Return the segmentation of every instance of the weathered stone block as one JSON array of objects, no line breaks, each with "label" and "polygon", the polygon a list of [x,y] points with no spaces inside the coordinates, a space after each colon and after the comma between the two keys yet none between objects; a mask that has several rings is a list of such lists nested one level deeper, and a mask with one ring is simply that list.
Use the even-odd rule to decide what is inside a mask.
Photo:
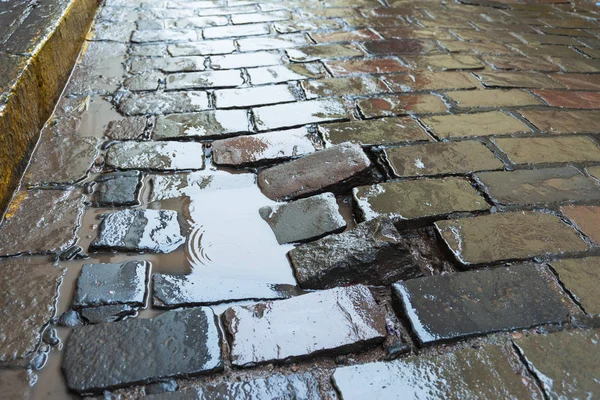
[{"label": "weathered stone block", "polygon": [[596,316],[600,314],[600,304],[597,299],[600,298],[600,256],[575,259],[563,259],[549,262],[558,275],[559,279],[579,303],[583,308],[585,312]]},{"label": "weathered stone block", "polygon": [[153,138],[157,140],[176,138],[189,138],[216,139],[232,135],[238,133],[244,133],[249,131],[249,124],[248,115],[246,110],[216,110],[197,113],[192,113],[174,114],[166,116],[158,116],[153,133]]},{"label": "weathered stone block", "polygon": [[144,170],[173,170],[204,169],[204,149],[201,143],[193,142],[191,143],[151,141],[145,142],[129,142],[120,142],[109,147],[106,156],[106,165],[113,168],[125,170],[133,169]]},{"label": "weathered stone block", "polygon": [[129,206],[139,204],[138,195],[142,185],[142,174],[138,171],[126,171],[124,172],[119,172],[104,174],[100,176],[96,179],[96,184],[92,198],[93,203],[98,206]]}]

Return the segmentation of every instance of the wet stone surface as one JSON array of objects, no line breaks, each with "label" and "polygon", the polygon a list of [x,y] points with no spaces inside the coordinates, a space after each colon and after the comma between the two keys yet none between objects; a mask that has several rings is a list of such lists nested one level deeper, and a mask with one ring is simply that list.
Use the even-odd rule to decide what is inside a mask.
[{"label": "wet stone surface", "polygon": [[259,213],[264,220],[268,223],[280,244],[313,240],[331,233],[340,231],[346,228],[346,223],[339,211],[335,196],[331,192],[318,195],[298,200],[281,205],[271,206],[266,206],[259,209]]},{"label": "wet stone surface", "polygon": [[108,149],[106,156],[106,166],[118,169],[127,170],[133,169],[150,170],[181,170],[204,169],[204,152],[202,143],[152,142],[120,142],[113,145]]},{"label": "wet stone surface", "polygon": [[600,315],[600,306],[597,301],[600,291],[598,284],[600,280],[600,257],[587,257],[578,259],[563,259],[550,262],[551,266],[558,275],[559,279],[582,307],[586,313],[593,315]]},{"label": "wet stone surface", "polygon": [[431,140],[427,135],[423,128],[414,120],[410,118],[380,118],[382,119],[335,123],[319,125],[319,130],[325,139],[326,143],[334,145],[346,142],[353,142],[364,146],[371,145],[381,145],[420,141],[427,141]]},{"label": "wet stone surface", "polygon": [[192,112],[205,110],[209,108],[208,98],[206,92],[191,92],[150,93],[131,95],[124,99],[119,105],[119,109],[124,115],[163,114],[167,114],[177,112]]},{"label": "wet stone surface", "polygon": [[397,311],[406,315],[421,344],[425,344],[475,335],[480,335],[495,331],[516,329],[551,323],[559,324],[567,320],[568,312],[557,291],[547,276],[543,275],[541,268],[530,264],[484,270],[472,271],[451,275],[430,276],[397,283],[392,287],[397,300]]},{"label": "wet stone surface", "polygon": [[108,206],[130,206],[139,204],[138,197],[142,182],[142,174],[138,171],[127,171],[123,172],[119,172],[103,174],[96,179],[96,183],[92,197],[93,203],[97,206],[103,207]]},{"label": "wet stone surface", "polygon": [[235,134],[244,133],[249,130],[249,124],[246,110],[218,110],[196,113],[175,114],[166,116],[158,116],[153,133],[154,140],[185,138],[196,138],[209,139],[218,138]]},{"label": "wet stone surface", "polygon": [[26,370],[18,370],[0,369],[0,386],[3,396],[8,399],[30,399],[33,395],[32,381],[35,381],[35,375],[31,374],[31,372]]},{"label": "wet stone surface", "polygon": [[[345,288],[337,288],[280,301],[249,306],[233,307],[225,311],[223,318],[226,331],[232,337],[231,346],[231,360],[234,365],[245,366],[274,361],[285,361],[309,356],[314,353],[344,351],[363,348],[370,344],[381,342],[386,334],[384,315],[366,287],[359,285]],[[255,335],[258,330],[262,335]],[[291,332],[289,326],[295,327]]]},{"label": "wet stone surface", "polygon": [[144,136],[148,122],[147,118],[144,116],[140,116],[136,117],[128,117],[110,122],[105,132],[106,137],[117,140],[131,140],[140,139]]},{"label": "wet stone surface", "polygon": [[[128,384],[153,382],[162,378],[194,375],[222,370],[220,336],[212,310],[205,308],[194,308],[180,311],[171,311],[151,319],[134,319],[120,322],[85,326],[74,330],[68,338],[62,366],[70,389],[80,393],[95,392]],[[156,355],[149,359],[148,354]],[[124,359],[129,362],[123,364]]]},{"label": "wet stone surface", "polygon": [[347,114],[342,102],[338,100],[312,100],[314,101],[299,102],[291,104],[284,104],[255,108],[253,111],[257,127],[259,131],[269,130],[306,124],[347,119]]}]

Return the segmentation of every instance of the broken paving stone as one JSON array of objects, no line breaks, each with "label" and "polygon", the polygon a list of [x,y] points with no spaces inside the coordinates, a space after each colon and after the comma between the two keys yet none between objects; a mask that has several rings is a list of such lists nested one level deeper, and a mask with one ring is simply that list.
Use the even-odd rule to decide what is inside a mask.
[{"label": "broken paving stone", "polygon": [[143,138],[148,122],[147,116],[138,116],[136,117],[127,117],[122,119],[109,122],[104,135],[110,139],[119,140],[134,140]]},{"label": "broken paving stone", "polygon": [[98,236],[89,247],[94,250],[124,251],[166,253],[172,252],[180,246],[186,240],[181,234],[181,230],[178,220],[178,212],[169,210],[122,210],[106,214],[100,224]]},{"label": "broken paving stone", "polygon": [[541,394],[537,388],[522,377],[510,364],[517,364],[509,349],[494,345],[487,345],[480,349],[468,348],[460,349],[448,354],[411,356],[403,359],[387,362],[378,362],[337,368],[332,377],[333,383],[345,400],[413,398],[417,399],[426,394],[426,398],[442,399],[455,397],[489,399],[496,398],[531,399],[540,398]]},{"label": "broken paving stone", "polygon": [[531,335],[514,341],[530,368],[537,377],[547,397],[551,399],[584,398],[592,399],[600,396],[600,384],[598,380],[600,369],[597,361],[600,343],[600,329],[588,330],[577,329],[542,335]]},{"label": "broken paving stone", "polygon": [[399,280],[417,277],[421,275],[419,268],[414,261],[409,240],[398,232],[390,220],[382,219],[375,219],[358,225],[351,230],[338,234],[329,236],[294,248],[288,254],[297,279],[302,288],[311,289],[321,289],[358,283],[381,286],[390,284]]},{"label": "broken paving stone", "polygon": [[261,363],[278,361],[283,362],[308,357],[316,353],[342,353],[360,349],[368,345],[383,341],[386,334],[385,316],[366,287],[361,285],[331,289],[275,302],[229,308],[222,316],[225,329],[231,337],[231,362],[237,366],[249,366]]},{"label": "broken paving stone", "polygon": [[331,233],[343,230],[346,226],[346,222],[340,212],[335,196],[331,192],[318,195],[302,199],[285,204],[270,206],[266,206],[259,209],[259,213],[263,219],[267,222],[273,231],[279,244],[313,240]]},{"label": "broken paving stone", "polygon": [[212,278],[204,276],[200,273],[185,275],[153,274],[153,306],[159,308],[172,308],[186,306],[209,305],[233,301],[262,300],[271,300],[287,298],[300,294],[298,288],[294,285],[273,283],[243,279]]},{"label": "broken paving stone", "polygon": [[437,217],[456,212],[479,211],[488,210],[489,206],[485,200],[471,185],[465,178],[458,178],[451,177],[439,179],[411,180],[396,182],[389,182],[368,186],[353,188],[353,196],[361,213],[365,220],[369,220],[380,217],[390,218],[396,221],[409,220],[432,217]]},{"label": "broken paving stone", "polygon": [[600,296],[600,257],[588,257],[579,259],[563,259],[549,262],[558,275],[559,279],[582,307],[586,313],[596,316],[600,315],[600,305],[597,300]]},{"label": "broken paving stone", "polygon": [[[222,370],[223,366],[220,345],[220,336],[212,310],[208,308],[195,308],[168,312],[151,319],[132,319],[120,322],[85,326],[75,329],[70,335],[66,344],[62,366],[69,388],[79,393],[100,392],[104,389],[115,388],[138,383],[148,383],[158,381],[164,378],[190,376]],[[153,362],[147,362],[150,355]]]},{"label": "broken paving stone", "polygon": [[142,174],[138,171],[127,171],[123,172],[117,172],[100,175],[97,179],[92,198],[93,203],[97,206],[103,207],[110,206],[130,206],[139,204],[138,198],[138,194],[142,184]]},{"label": "broken paving stone", "polygon": [[[153,395],[164,394],[169,393],[177,391],[179,389],[179,385],[177,383],[173,378],[169,380],[150,384],[145,387],[145,391],[146,395]],[[157,399],[163,396],[158,396],[154,398]],[[148,399],[148,396],[143,398]]]},{"label": "broken paving stone", "polygon": [[567,202],[600,200],[600,189],[597,184],[573,167],[569,166],[558,168],[549,168],[534,170],[519,170],[510,172],[506,171],[486,172],[479,173],[475,176],[483,186],[486,192],[496,203],[504,205],[529,204],[545,204]]},{"label": "broken paving stone", "polygon": [[[359,145],[347,143],[343,143],[308,155],[296,160],[261,171],[258,175],[258,185],[267,197],[274,200],[279,199],[288,199],[305,196],[329,190],[334,186],[342,185],[352,178],[369,170],[372,166],[371,162]],[[328,174],[323,174],[323,165],[327,165]]]},{"label": "broken paving stone", "polygon": [[431,140],[417,121],[410,118],[382,118],[380,119],[362,120],[347,122],[325,124],[319,125],[319,129],[326,143],[331,144],[338,144],[349,141],[363,146],[393,144],[417,141],[429,141]]},{"label": "broken paving stone", "polygon": [[249,125],[248,114],[246,110],[217,110],[195,113],[174,114],[165,116],[158,116],[153,134],[153,138],[157,140],[176,138],[191,138],[216,139],[232,135],[238,133],[245,133],[249,131]]},{"label": "broken paving stone", "polygon": [[450,275],[438,275],[419,278],[393,284],[393,292],[399,302],[397,312],[406,315],[421,344],[426,344],[494,332],[527,328],[544,324],[558,324],[567,321],[569,313],[557,289],[540,267],[530,264],[524,264],[485,270],[462,272]]},{"label": "broken paving stone", "polygon": [[65,251],[75,244],[77,240],[77,234],[85,208],[85,197],[76,191],[66,190],[34,190],[30,191],[20,191],[15,194],[0,226],[0,256],[4,256],[22,254],[57,254]]},{"label": "broken paving stone", "polygon": [[119,110],[125,115],[162,114],[168,114],[178,112],[192,112],[205,110],[210,108],[207,93],[200,91],[188,91],[186,92],[174,92],[137,94],[126,97],[119,105]]},{"label": "broken paving stone", "polygon": [[443,240],[457,259],[466,266],[495,262],[505,260],[527,259],[538,256],[586,251],[589,247],[573,228],[567,225],[557,216],[541,212],[511,212],[507,213],[498,213],[489,215],[436,222],[435,226]]},{"label": "broken paving stone", "polygon": [[149,141],[145,142],[129,142],[119,142],[109,147],[106,156],[106,165],[113,168],[125,170],[135,169],[136,170],[160,170],[158,171],[200,169],[204,169],[204,152],[202,143],[192,142],[188,143],[176,142]]},{"label": "broken paving stone", "polygon": [[88,323],[95,324],[119,321],[127,316],[135,315],[136,309],[126,304],[117,304],[115,305],[111,305],[94,307],[84,308],[81,311],[81,315]]},{"label": "broken paving stone", "polygon": [[212,142],[213,162],[218,165],[249,166],[253,166],[271,162],[281,161],[299,157],[316,151],[322,149],[322,145],[318,141],[306,128],[300,128],[288,130],[271,132],[262,134],[250,135],[227,139]]},{"label": "broken paving stone", "polygon": [[266,106],[255,108],[253,110],[256,126],[259,131],[263,131],[308,124],[322,122],[348,119],[347,112],[342,101],[336,99],[334,100],[316,100]]},{"label": "broken paving stone", "polygon": [[98,147],[100,143],[100,139],[92,137],[84,137],[74,136],[66,137],[56,136],[47,138],[43,135],[33,154],[23,179],[25,184],[31,186],[49,184],[73,184],[80,181],[86,177],[88,173],[99,153]]},{"label": "broken paving stone", "polygon": [[150,264],[144,261],[129,261],[118,264],[111,263],[101,264],[84,264],[77,280],[76,289],[73,301],[73,308],[93,307],[123,304],[138,306],[143,306],[146,290],[146,280]]},{"label": "broken paving stone", "polygon": [[34,265],[9,259],[5,259],[0,261],[0,268],[2,275],[0,282],[0,321],[0,362],[6,362],[25,358],[33,354],[41,343],[44,329],[55,315],[58,296],[58,290],[61,283],[64,270],[48,263]]}]

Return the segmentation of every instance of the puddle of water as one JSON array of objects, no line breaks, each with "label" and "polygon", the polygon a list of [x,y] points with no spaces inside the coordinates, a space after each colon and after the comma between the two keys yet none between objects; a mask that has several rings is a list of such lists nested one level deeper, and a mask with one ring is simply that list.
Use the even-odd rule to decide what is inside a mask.
[{"label": "puddle of water", "polygon": [[92,96],[87,103],[87,108],[81,117],[80,126],[78,132],[78,136],[84,136],[103,137],[108,125],[111,121],[123,119],[123,117],[114,107],[111,103],[102,97]]}]

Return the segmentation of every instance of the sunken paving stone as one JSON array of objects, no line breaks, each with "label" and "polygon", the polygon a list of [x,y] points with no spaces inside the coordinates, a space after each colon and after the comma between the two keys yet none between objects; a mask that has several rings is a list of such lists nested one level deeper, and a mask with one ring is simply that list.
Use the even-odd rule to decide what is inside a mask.
[{"label": "sunken paving stone", "polygon": [[597,356],[599,351],[600,341],[600,329],[588,330],[577,329],[542,335],[531,335],[514,341],[530,368],[537,377],[543,388],[547,398],[551,399],[582,398],[597,398],[600,394],[600,384],[597,378],[600,373]]},{"label": "sunken paving stone", "polygon": [[582,307],[586,313],[596,316],[600,315],[600,305],[597,300],[600,295],[600,257],[588,257],[577,259],[563,259],[549,262],[557,274],[559,279]]},{"label": "sunken paving stone", "polygon": [[381,286],[390,284],[399,280],[408,279],[418,277],[421,273],[412,256],[410,242],[398,232],[390,220],[382,219],[376,219],[359,224],[351,230],[335,235],[331,235],[313,242],[301,245],[291,250],[288,254],[296,277],[300,286],[307,289],[322,289],[358,283]]},{"label": "sunken paving stone", "polygon": [[218,165],[250,166],[286,160],[299,157],[316,151],[322,149],[322,146],[316,137],[309,132],[307,128],[299,128],[282,131],[276,131],[262,134],[242,136],[226,139],[214,141],[212,144],[213,156],[213,162]]},{"label": "sunken paving stone", "polygon": [[476,141],[463,141],[459,142],[433,143],[384,149],[385,155],[394,174],[398,177],[406,177],[451,174],[464,174],[476,171],[504,169],[504,165],[483,143]]},{"label": "sunken paving stone", "polygon": [[541,131],[552,134],[592,133],[600,133],[600,111],[579,111],[545,110],[524,110],[518,112],[521,114]]},{"label": "sunken paving stone", "polygon": [[186,306],[209,305],[230,301],[265,300],[272,300],[288,298],[301,294],[296,286],[245,279],[232,279],[214,278],[203,276],[200,272],[189,275],[177,275],[156,273],[152,276],[153,293],[152,302],[154,307],[161,308],[172,308]]},{"label": "sunken paving stone", "polygon": [[517,133],[531,132],[527,126],[510,115],[501,112],[493,111],[480,113],[436,116],[420,118],[421,120],[430,130],[434,135],[441,138],[464,137],[499,135],[507,135]]},{"label": "sunken paving stone", "polygon": [[430,141],[431,139],[415,119],[404,117],[398,118],[387,118],[326,124],[319,125],[319,130],[327,144],[332,145],[339,144],[345,142],[352,142],[363,146],[393,144],[409,142]]},{"label": "sunken paving stone", "polygon": [[381,117],[412,114],[423,114],[444,113],[447,111],[447,107],[443,100],[436,95],[426,94],[419,94],[415,95],[411,94],[410,95],[394,96],[390,96],[358,100],[357,102],[361,113],[367,118]]},{"label": "sunken paving stone", "polygon": [[[172,74],[167,77],[166,84],[166,90],[193,89],[216,88],[233,87],[240,86],[245,82],[239,70],[226,70],[224,71],[215,71],[195,72]],[[180,111],[178,112],[184,111],[174,109],[173,112]]]},{"label": "sunken paving stone", "polygon": [[17,191],[7,210],[3,221],[0,226],[0,256],[4,256],[22,254],[55,254],[62,253],[76,243],[78,232],[85,207],[85,196],[75,191],[68,190],[62,191],[54,190]]},{"label": "sunken paving stone", "polygon": [[579,227],[582,232],[594,242],[598,244],[600,243],[600,207],[592,206],[567,206],[561,207],[561,211],[572,221]]},{"label": "sunken paving stone", "polygon": [[465,91],[448,92],[447,95],[451,100],[457,103],[458,107],[463,108],[470,108],[507,107],[537,105],[544,105],[543,102],[527,92],[519,90],[510,90],[488,89],[489,90]]},{"label": "sunken paving stone", "polygon": [[96,183],[92,197],[92,202],[97,206],[103,207],[110,206],[130,206],[139,204],[138,195],[142,185],[142,174],[138,171],[119,172],[109,173],[101,175],[96,179]]},{"label": "sunken paving stone", "polygon": [[457,259],[466,266],[488,263],[504,260],[526,259],[538,256],[576,252],[581,252],[587,250],[588,246],[572,227],[568,226],[557,216],[541,212],[512,212],[508,213],[499,213],[483,216],[435,222],[435,226],[443,240]]},{"label": "sunken paving stone", "polygon": [[212,139],[229,136],[238,133],[244,133],[249,131],[249,125],[248,114],[246,110],[216,110],[196,113],[188,113],[167,115],[167,116],[158,116],[152,136],[154,140],[184,138],[193,138]]},{"label": "sunken paving stone", "polygon": [[463,398],[480,399],[535,399],[541,397],[541,393],[534,384],[523,379],[513,366],[516,364],[515,357],[505,346],[487,345],[481,348],[463,348],[447,354],[411,356],[403,359],[387,362],[377,362],[337,368],[332,376],[332,381],[344,400],[379,399],[383,400],[403,398],[419,399],[424,398],[439,399],[459,397]]},{"label": "sunken paving stone", "polygon": [[313,240],[331,233],[340,231],[346,228],[346,223],[339,211],[335,196],[331,193],[324,193],[319,195],[302,199],[285,204],[273,206],[266,206],[259,209],[259,214],[270,226],[279,244]]},{"label": "sunken paving stone", "polygon": [[106,165],[113,168],[125,170],[135,169],[146,170],[169,170],[204,169],[203,144],[195,142],[184,143],[178,142],[146,141],[148,142],[119,142],[109,147],[106,156]]},{"label": "sunken paving stone", "polygon": [[96,250],[123,251],[166,253],[172,252],[180,246],[186,240],[181,234],[181,230],[178,220],[178,212],[169,210],[122,210],[106,214],[101,222],[97,238],[91,243],[90,248]]},{"label": "sunken paving stone", "polygon": [[256,126],[259,131],[271,130],[275,129],[328,121],[344,120],[348,119],[347,112],[342,101],[335,99],[330,100],[317,100],[298,102],[290,104],[280,104],[255,108],[253,110]]},{"label": "sunken paving stone", "polygon": [[0,268],[2,275],[0,282],[0,317],[2,321],[0,325],[0,363],[24,358],[33,354],[41,343],[43,331],[55,315],[58,296],[58,290],[61,283],[64,270],[49,263],[36,265],[9,259],[2,259],[0,263]]},{"label": "sunken paving stone", "polygon": [[476,178],[483,186],[487,194],[495,203],[505,205],[530,204],[545,204],[567,202],[600,200],[600,188],[597,184],[573,167],[568,166],[557,168],[549,168],[534,170],[502,171],[477,173]]},{"label": "sunken paving stone", "polygon": [[98,147],[100,143],[99,139],[91,137],[66,137],[56,136],[50,138],[42,137],[32,157],[24,177],[24,182],[28,185],[40,185],[56,183],[63,184],[73,184],[85,178],[99,153]]},{"label": "sunken paving stone", "polygon": [[[271,199],[288,199],[305,196],[325,191],[333,187],[342,185],[352,178],[369,170],[373,165],[359,145],[347,143],[342,143],[281,165],[260,171],[258,175],[258,184],[264,194]],[[327,174],[323,174],[323,166],[327,166]]]},{"label": "sunken paving stone", "polygon": [[146,280],[150,264],[144,261],[130,261],[118,264],[84,264],[78,278],[73,303],[74,308],[94,307],[121,304],[127,304],[137,306],[143,306],[146,290]]},{"label": "sunken paving stone", "polygon": [[247,306],[230,307],[223,315],[223,321],[226,332],[231,336],[230,355],[233,366],[249,366],[269,362],[284,362],[309,357],[315,354],[326,353],[343,353],[358,350],[382,341],[386,335],[385,315],[365,286],[358,285],[350,287],[339,288],[308,294],[285,300]]},{"label": "sunken paving stone", "polygon": [[499,138],[494,140],[500,150],[506,154],[510,161],[518,165],[579,162],[596,162],[600,161],[600,150],[594,140],[585,136],[569,136],[567,137],[546,137],[524,138]]},{"label": "sunken paving stone", "polygon": [[266,86],[246,88],[230,89],[225,89],[215,90],[214,94],[215,100],[215,104],[217,108],[237,108],[248,107],[278,103],[294,102],[296,98],[291,88],[287,85],[273,85],[271,86]]},{"label": "sunken paving stone", "polygon": [[84,326],[73,331],[67,340],[62,366],[67,382],[68,388],[79,393],[100,392],[104,389],[114,388],[139,383],[147,383],[170,377],[192,376],[222,370],[223,366],[220,345],[220,336],[215,317],[210,308],[193,308],[179,311],[171,311],[150,319],[132,319],[121,322]]},{"label": "sunken paving stone", "polygon": [[420,343],[425,344],[456,339],[498,331],[505,331],[528,328],[544,324],[559,324],[567,321],[569,313],[560,296],[557,289],[539,265],[523,264],[484,270],[462,272],[449,275],[440,275],[424,277],[396,283],[392,286],[397,303],[397,312],[406,315]]},{"label": "sunken paving stone", "polygon": [[367,186],[358,187],[353,189],[354,199],[364,220],[369,220],[380,217],[390,218],[396,221],[403,220],[410,220],[431,217],[437,217],[456,212],[471,211],[481,211],[486,210],[490,207],[465,178],[444,178],[442,179],[416,180],[396,182],[390,182]]},{"label": "sunken paving stone", "polygon": [[167,114],[177,112],[192,112],[205,110],[209,108],[207,92],[189,91],[188,92],[166,93],[156,93],[138,94],[129,96],[119,104],[119,109],[123,114],[128,115],[157,114]]}]

